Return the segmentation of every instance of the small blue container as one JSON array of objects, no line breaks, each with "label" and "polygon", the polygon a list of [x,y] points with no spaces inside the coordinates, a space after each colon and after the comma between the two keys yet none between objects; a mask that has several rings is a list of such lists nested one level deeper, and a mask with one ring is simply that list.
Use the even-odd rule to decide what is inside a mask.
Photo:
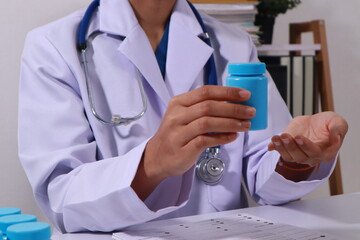
[{"label": "small blue container", "polygon": [[0,217],[8,215],[21,214],[21,210],[19,208],[9,207],[1,207],[0,210]]},{"label": "small blue container", "polygon": [[12,225],[20,223],[31,222],[35,222],[37,221],[37,217],[33,215],[21,214],[17,214],[15,215],[9,215],[1,217],[0,218],[0,232],[1,230],[3,234],[3,238],[7,236],[7,228]]},{"label": "small blue container", "polygon": [[267,128],[268,103],[268,79],[264,75],[266,71],[266,67],[264,63],[239,63],[235,64],[228,64],[228,71],[229,75],[226,80],[226,86],[243,88],[251,92],[251,96],[249,100],[239,103],[240,104],[251,106],[256,109],[256,116],[250,120],[251,124],[250,130],[262,130]]},{"label": "small blue container", "polygon": [[12,225],[7,228],[7,240],[49,240],[51,237],[51,229],[49,224],[41,222],[26,222],[28,223],[23,223]]}]

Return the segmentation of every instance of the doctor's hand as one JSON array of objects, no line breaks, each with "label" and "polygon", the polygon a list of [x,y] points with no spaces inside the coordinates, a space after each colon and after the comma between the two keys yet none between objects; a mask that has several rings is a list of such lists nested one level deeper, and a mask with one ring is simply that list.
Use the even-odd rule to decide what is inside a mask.
[{"label": "doctor's hand", "polygon": [[[277,171],[289,179],[289,177],[297,175],[290,172],[292,171],[298,174],[303,170],[307,169],[311,171],[304,171],[305,176],[310,174],[314,168],[311,168],[323,162],[331,162],[336,156],[341,146],[348,129],[348,123],[340,116],[333,112],[323,112],[309,116],[300,116],[293,119],[284,132],[279,136],[273,136],[268,147],[270,151],[275,150],[279,152],[281,156],[280,163],[279,165],[284,167],[277,167]],[[284,171],[284,169],[289,170],[289,171]]]},{"label": "doctor's hand", "polygon": [[237,138],[237,132],[247,131],[250,127],[250,123],[249,119],[255,116],[255,108],[229,102],[242,102],[248,100],[250,96],[249,92],[240,88],[217,86],[205,86],[177,96],[169,102],[167,110],[160,126],[156,133],[149,141],[146,147],[140,166],[133,182],[132,186],[141,198],[145,198],[160,182],[166,178],[180,175],[184,173],[193,166],[202,152],[207,148],[232,142]]}]

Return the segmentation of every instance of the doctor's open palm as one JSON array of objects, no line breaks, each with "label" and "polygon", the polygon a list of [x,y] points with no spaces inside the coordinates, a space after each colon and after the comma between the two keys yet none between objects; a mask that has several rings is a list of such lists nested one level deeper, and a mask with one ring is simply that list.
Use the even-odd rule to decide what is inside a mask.
[{"label": "doctor's open palm", "polygon": [[[132,186],[141,199],[145,199],[156,187],[161,181],[169,177],[182,175],[194,165],[199,156],[206,148],[229,143],[235,140],[238,132],[247,131],[250,127],[250,119],[256,115],[255,109],[241,104],[231,103],[235,102],[242,103],[251,97],[249,92],[239,88],[216,86],[205,86],[174,97],[170,102],[161,124],[157,132],[149,141],[147,145]],[[277,150],[284,161],[306,164],[313,166],[323,161],[330,161],[334,159],[341,145],[347,130],[347,122],[334,112],[327,112],[308,116],[298,117],[292,120],[283,134],[279,136],[274,136],[268,150]]]},{"label": "doctor's open palm", "polygon": [[280,154],[283,161],[311,165],[309,166],[314,166],[322,162],[330,162],[335,158],[341,146],[348,129],[347,122],[339,115],[333,112],[322,112],[309,116],[300,116],[293,119],[284,132],[284,133],[279,136],[274,136],[269,146],[269,150],[277,150]]}]

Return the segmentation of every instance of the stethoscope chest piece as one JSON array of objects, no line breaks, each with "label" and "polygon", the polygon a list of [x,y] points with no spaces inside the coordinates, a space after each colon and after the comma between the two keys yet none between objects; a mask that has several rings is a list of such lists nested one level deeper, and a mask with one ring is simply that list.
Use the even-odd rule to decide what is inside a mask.
[{"label": "stethoscope chest piece", "polygon": [[224,162],[216,155],[220,152],[218,147],[215,148],[210,148],[206,150],[206,152],[205,156],[199,159],[196,165],[196,173],[197,177],[205,183],[209,185],[214,185],[220,182],[222,178],[224,173],[225,166]]}]

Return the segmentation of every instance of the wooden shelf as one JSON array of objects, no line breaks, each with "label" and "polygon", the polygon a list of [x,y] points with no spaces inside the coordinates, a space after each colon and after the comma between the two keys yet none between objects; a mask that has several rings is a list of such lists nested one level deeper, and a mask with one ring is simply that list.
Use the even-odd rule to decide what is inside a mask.
[{"label": "wooden shelf", "polygon": [[286,44],[282,45],[262,45],[257,47],[257,49],[259,52],[270,51],[306,51],[310,50],[317,51],[321,50],[321,45],[319,44]]},{"label": "wooden shelf", "polygon": [[[321,45],[319,44],[285,44],[283,45],[261,45],[257,47],[258,52],[259,56],[278,55],[278,56],[289,55],[290,52],[298,52],[298,51],[306,53],[316,51],[320,51],[321,49]],[[314,53],[310,54],[308,55],[314,55],[312,54]]]}]

